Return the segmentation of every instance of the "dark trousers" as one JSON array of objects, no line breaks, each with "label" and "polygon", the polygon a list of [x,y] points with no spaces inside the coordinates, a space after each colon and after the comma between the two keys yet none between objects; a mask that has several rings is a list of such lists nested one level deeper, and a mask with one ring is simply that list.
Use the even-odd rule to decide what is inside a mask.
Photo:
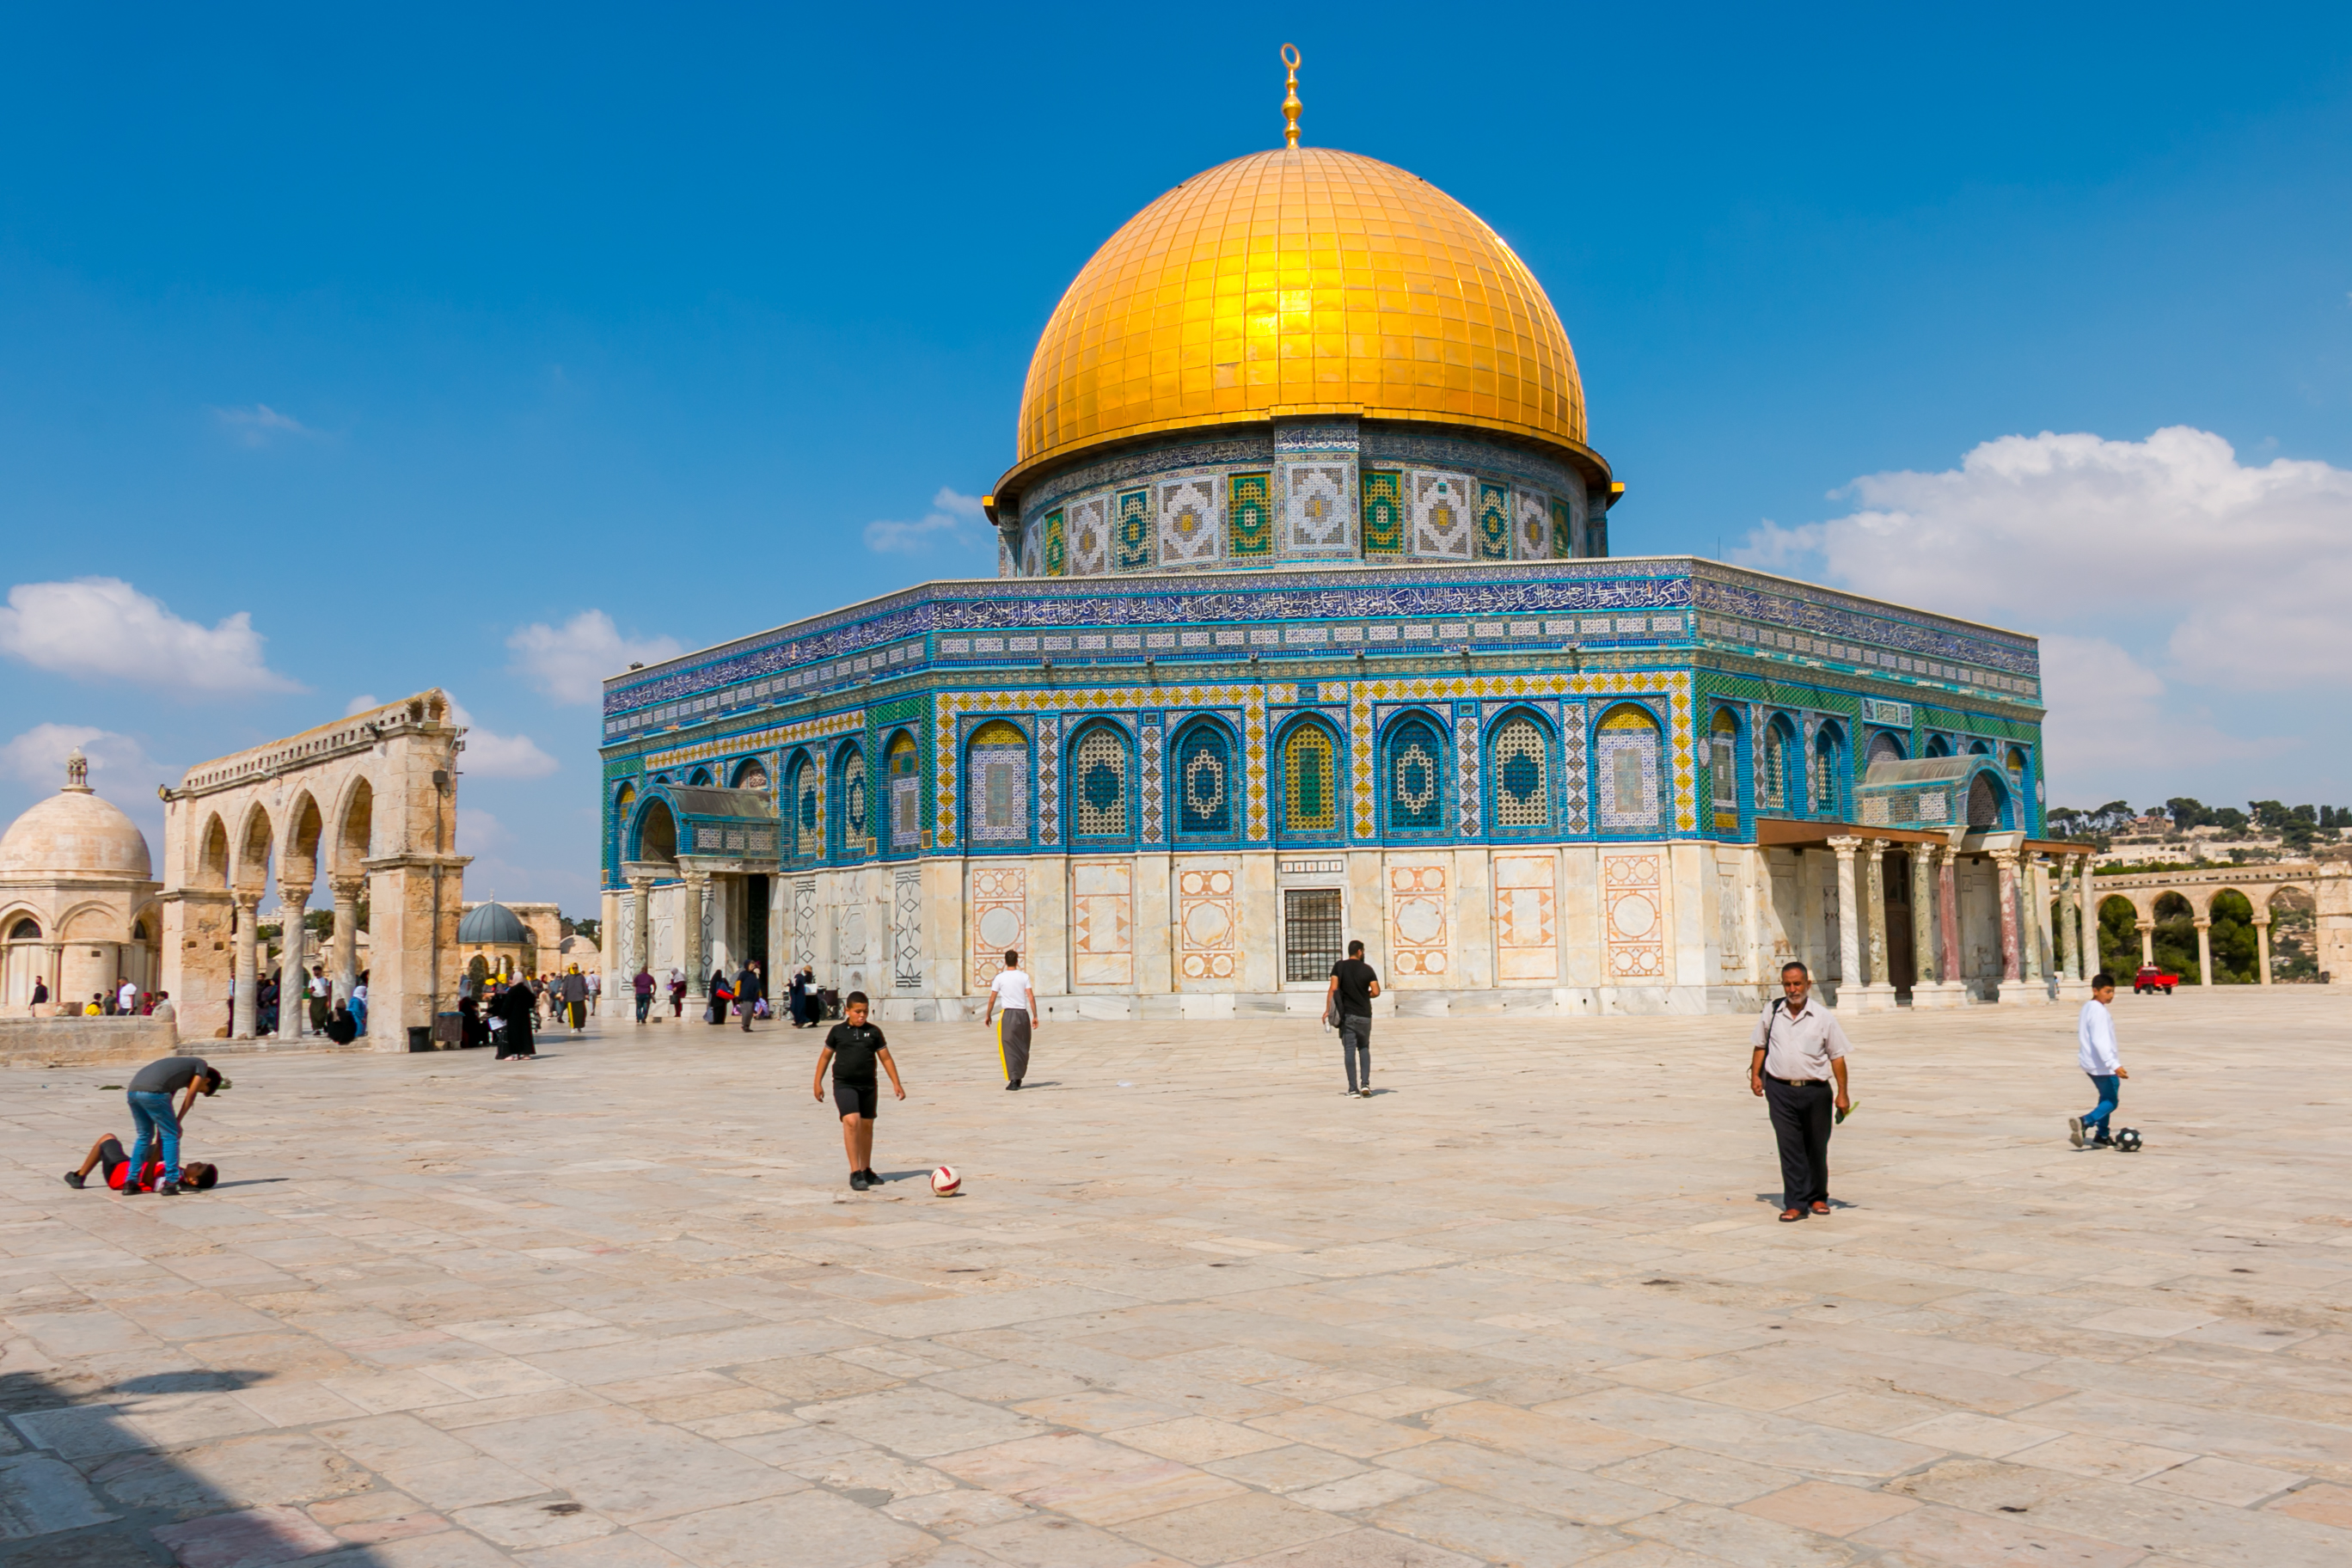
[{"label": "dark trousers", "polygon": [[1792,1084],[1768,1078],[1765,1086],[1769,1115],[1778,1143],[1783,1183],[1784,1207],[1801,1207],[1828,1200],[1828,1149],[1833,1120],[1833,1093],[1826,1082]]},{"label": "dark trousers", "polygon": [[1370,1040],[1371,1019],[1368,1016],[1341,1015],[1339,1030],[1349,1090],[1370,1089]]}]

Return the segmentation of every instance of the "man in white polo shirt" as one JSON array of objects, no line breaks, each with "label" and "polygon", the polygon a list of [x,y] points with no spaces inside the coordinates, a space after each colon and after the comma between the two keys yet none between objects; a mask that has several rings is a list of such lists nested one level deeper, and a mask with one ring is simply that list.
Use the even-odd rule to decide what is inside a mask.
[{"label": "man in white polo shirt", "polygon": [[1783,995],[1760,1017],[1754,1035],[1750,1071],[1751,1092],[1766,1100],[1777,1140],[1783,1178],[1782,1223],[1829,1214],[1827,1152],[1834,1116],[1850,1109],[1846,1067],[1847,1041],[1832,1014],[1810,1003],[1811,978],[1804,963],[1791,961],[1781,971]]},{"label": "man in white polo shirt", "polygon": [[1018,952],[1007,951],[1003,955],[1003,967],[992,982],[984,1026],[992,1023],[997,1028],[1001,1059],[1007,1079],[1007,1090],[1020,1089],[1028,1066],[1031,1036],[1035,1018],[1034,994],[1028,976],[1020,967]]}]

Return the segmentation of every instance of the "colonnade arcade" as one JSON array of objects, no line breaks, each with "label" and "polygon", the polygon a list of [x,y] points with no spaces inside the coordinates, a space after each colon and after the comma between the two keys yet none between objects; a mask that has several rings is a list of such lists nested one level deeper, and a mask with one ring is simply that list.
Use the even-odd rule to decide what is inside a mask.
[{"label": "colonnade arcade", "polygon": [[2139,940],[2139,963],[2155,965],[2154,935],[2166,901],[2177,899],[2189,909],[2196,934],[2200,984],[2215,984],[2211,933],[2218,903],[2227,894],[2247,901],[2257,942],[2258,984],[2273,984],[2272,928],[2276,912],[2288,909],[2315,910],[2321,922],[2315,933],[2321,970],[2342,964],[2345,941],[2341,906],[2347,869],[2343,864],[2315,865],[2306,863],[2261,867],[2234,867],[2098,877],[2093,919],[2095,931],[2098,910],[2116,899],[2129,903]]}]

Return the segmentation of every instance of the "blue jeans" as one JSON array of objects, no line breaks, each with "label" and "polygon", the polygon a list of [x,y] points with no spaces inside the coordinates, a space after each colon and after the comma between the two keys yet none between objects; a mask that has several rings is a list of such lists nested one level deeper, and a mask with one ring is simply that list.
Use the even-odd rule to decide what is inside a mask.
[{"label": "blue jeans", "polygon": [[2085,1075],[2090,1077],[2100,1096],[2096,1109],[2083,1118],[2085,1132],[2099,1140],[2108,1138],[2108,1120],[2119,1104],[2119,1078],[2115,1075]]},{"label": "blue jeans", "polygon": [[129,1183],[146,1168],[152,1145],[160,1142],[164,1181],[175,1184],[180,1180],[180,1130],[168,1092],[130,1091],[126,1095],[134,1125],[135,1139]]},{"label": "blue jeans", "polygon": [[349,1008],[353,1016],[357,1031],[361,1034],[366,1034],[367,1003],[362,999],[353,999],[349,1002]]}]

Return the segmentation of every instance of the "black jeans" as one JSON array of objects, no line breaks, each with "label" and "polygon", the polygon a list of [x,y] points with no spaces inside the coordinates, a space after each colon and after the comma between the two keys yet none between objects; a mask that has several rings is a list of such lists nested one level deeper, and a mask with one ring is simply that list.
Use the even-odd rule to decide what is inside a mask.
[{"label": "black jeans", "polygon": [[1372,1019],[1369,1016],[1341,1015],[1339,1030],[1349,1089],[1370,1089],[1370,1054],[1369,1044]]},{"label": "black jeans", "polygon": [[1828,1200],[1828,1147],[1833,1121],[1834,1098],[1828,1082],[1792,1084],[1769,1078],[1765,1081],[1767,1101],[1779,1148],[1783,1180],[1784,1207],[1799,1208]]}]

